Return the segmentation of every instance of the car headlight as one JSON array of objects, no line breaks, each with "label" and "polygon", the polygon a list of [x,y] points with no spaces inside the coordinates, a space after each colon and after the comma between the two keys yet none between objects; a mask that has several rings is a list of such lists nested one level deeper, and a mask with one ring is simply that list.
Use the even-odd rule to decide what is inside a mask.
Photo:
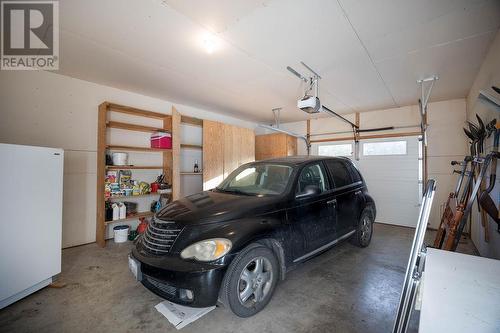
[{"label": "car headlight", "polygon": [[198,242],[191,245],[184,249],[180,254],[183,259],[193,258],[199,261],[211,261],[216,260],[222,257],[230,251],[232,244],[230,240],[221,238],[214,239],[210,239]]}]

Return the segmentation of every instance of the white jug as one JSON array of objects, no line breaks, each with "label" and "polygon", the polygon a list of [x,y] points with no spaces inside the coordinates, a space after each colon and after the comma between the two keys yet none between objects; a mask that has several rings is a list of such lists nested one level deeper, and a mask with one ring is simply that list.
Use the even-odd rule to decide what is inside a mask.
[{"label": "white jug", "polygon": [[111,219],[116,220],[120,219],[120,209],[117,203],[113,203],[112,205],[113,213],[113,218]]},{"label": "white jug", "polygon": [[120,202],[119,215],[120,219],[125,219],[126,217],[126,208],[125,204],[121,203]]}]

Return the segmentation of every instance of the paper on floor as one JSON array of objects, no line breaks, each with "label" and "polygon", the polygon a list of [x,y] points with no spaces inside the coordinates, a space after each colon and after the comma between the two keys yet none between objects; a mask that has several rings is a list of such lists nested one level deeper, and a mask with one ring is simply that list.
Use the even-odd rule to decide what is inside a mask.
[{"label": "paper on floor", "polygon": [[204,308],[196,308],[179,305],[168,301],[164,301],[156,305],[155,308],[163,315],[178,329],[182,329],[182,328],[200,318],[214,309],[215,309],[215,306],[208,307]]}]

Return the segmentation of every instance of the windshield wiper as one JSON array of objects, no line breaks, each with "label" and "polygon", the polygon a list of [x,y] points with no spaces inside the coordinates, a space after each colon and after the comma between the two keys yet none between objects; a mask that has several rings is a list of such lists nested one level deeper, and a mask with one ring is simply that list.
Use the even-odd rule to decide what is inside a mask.
[{"label": "windshield wiper", "polygon": [[230,190],[228,189],[216,188],[218,191],[231,194],[237,194],[241,195],[252,196],[253,194],[236,189],[232,189]]}]

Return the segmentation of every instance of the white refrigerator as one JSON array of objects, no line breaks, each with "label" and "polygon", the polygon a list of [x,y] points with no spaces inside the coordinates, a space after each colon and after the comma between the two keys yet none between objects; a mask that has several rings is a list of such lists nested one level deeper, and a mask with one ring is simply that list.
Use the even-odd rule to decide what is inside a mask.
[{"label": "white refrigerator", "polygon": [[5,144],[0,144],[0,309],[9,305],[50,284],[54,275],[61,273],[61,254],[63,175],[64,153],[62,149]]}]

